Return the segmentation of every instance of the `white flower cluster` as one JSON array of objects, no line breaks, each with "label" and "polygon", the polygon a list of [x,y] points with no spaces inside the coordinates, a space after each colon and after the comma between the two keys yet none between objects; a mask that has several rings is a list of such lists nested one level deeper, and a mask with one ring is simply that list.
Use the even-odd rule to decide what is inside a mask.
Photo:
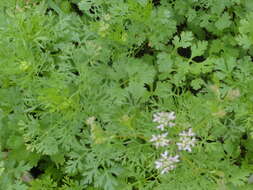
[{"label": "white flower cluster", "polygon": [[180,142],[176,143],[178,147],[179,150],[184,150],[190,152],[192,151],[192,147],[194,147],[196,142],[195,133],[192,132],[192,128],[191,127],[188,131],[184,131],[179,134],[180,138]]},{"label": "white flower cluster", "polygon": [[155,160],[156,169],[157,169],[161,170],[161,174],[164,174],[176,168],[176,163],[179,162],[179,155],[177,155],[173,157],[174,156],[169,156],[167,151],[165,151],[165,152],[161,154],[161,158],[156,161]]},{"label": "white flower cluster", "polygon": [[157,122],[159,125],[158,124],[157,128],[163,131],[167,126],[170,127],[176,126],[174,125],[176,124],[172,122],[176,117],[174,112],[162,112],[154,114],[153,122]]},{"label": "white flower cluster", "polygon": [[[158,160],[155,161],[156,169],[160,170],[161,174],[164,174],[176,168],[176,163],[179,162],[179,155],[177,155],[173,156],[169,155],[167,151],[165,151]],[[189,130],[180,132],[179,134],[180,138],[179,137],[179,142],[176,143],[177,146],[179,151],[183,150],[186,151],[190,152],[192,151],[192,147],[194,147],[196,142],[195,133],[194,134],[191,127]],[[176,125],[172,121],[176,119],[175,113],[173,112],[161,112],[159,113],[155,113],[153,116],[153,122],[155,122],[159,124],[156,128],[162,131],[164,131],[166,126],[167,127],[172,127]],[[168,134],[168,132],[165,133],[156,135],[152,135],[152,137],[150,140],[156,148],[169,146],[168,145],[172,142],[170,140],[166,138]]]},{"label": "white flower cluster", "polygon": [[[174,156],[169,156],[167,151],[165,151],[165,152],[161,154],[161,158],[159,158],[156,162],[155,160],[156,169],[159,169],[161,172],[161,174],[164,174],[176,168],[176,163],[179,162],[179,155]],[[171,127],[175,126],[175,123],[171,122],[176,119],[175,113],[173,112],[161,112],[159,113],[155,113],[153,116],[153,122],[155,122],[159,124],[156,128],[162,131],[164,131],[165,127]],[[168,146],[170,142],[170,140],[166,139],[166,138],[168,134],[167,132],[165,133],[156,135],[152,135],[150,142],[154,143],[153,144],[156,148]]]},{"label": "white flower cluster", "polygon": [[152,136],[152,137],[150,141],[151,142],[153,142],[156,148],[163,147],[169,145],[170,142],[167,138],[166,140],[166,136],[169,134],[167,133],[163,133],[165,134],[153,135]]}]

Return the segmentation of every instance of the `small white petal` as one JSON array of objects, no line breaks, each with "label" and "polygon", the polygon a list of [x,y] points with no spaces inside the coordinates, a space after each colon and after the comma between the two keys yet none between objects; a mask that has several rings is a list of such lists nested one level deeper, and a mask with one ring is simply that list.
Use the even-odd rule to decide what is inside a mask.
[{"label": "small white petal", "polygon": [[170,127],[174,127],[175,125],[175,123],[169,122],[168,125]]},{"label": "small white petal", "polygon": [[195,136],[195,132],[194,134],[191,127],[188,131],[188,135],[191,136]]},{"label": "small white petal", "polygon": [[174,112],[170,112],[168,115],[168,119],[170,120],[174,120],[176,117]]},{"label": "small white petal", "polygon": [[165,126],[163,125],[165,124],[161,124],[157,126],[157,129],[159,129],[163,131]]},{"label": "small white petal", "polygon": [[155,161],[156,169],[158,169],[162,167],[163,166],[162,162],[159,161]]},{"label": "small white petal", "polygon": [[157,137],[154,135],[152,135],[152,139],[151,137],[150,142],[154,142],[157,141]]},{"label": "small white petal", "polygon": [[166,158],[168,156],[168,152],[166,151],[160,155],[164,158]]},{"label": "small white petal", "polygon": [[166,137],[168,133],[163,133],[165,134],[157,135],[152,135],[152,137],[150,141],[150,142],[154,142],[154,146],[157,148],[159,147],[163,147],[169,145],[170,141],[169,140],[164,137]]},{"label": "small white petal", "polygon": [[161,174],[165,174],[167,171],[168,170],[164,169],[161,171]]}]

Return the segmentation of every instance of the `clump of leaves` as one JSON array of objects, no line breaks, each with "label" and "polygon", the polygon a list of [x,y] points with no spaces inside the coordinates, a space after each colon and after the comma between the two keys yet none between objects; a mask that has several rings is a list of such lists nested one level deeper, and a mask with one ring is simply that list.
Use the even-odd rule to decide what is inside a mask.
[{"label": "clump of leaves", "polygon": [[[0,5],[0,98],[0,188],[29,190],[54,189],[60,190],[85,189],[95,190],[134,189],[204,189],[252,189],[252,140],[253,136],[252,121],[253,82],[252,45],[252,15],[253,5],[250,0],[241,1],[237,0],[179,0],[175,1],[127,0],[62,0],[22,0],[1,0]],[[176,111],[177,119],[172,130],[167,130],[172,140],[178,134],[191,128],[196,135],[196,143],[191,152],[180,152],[180,161],[175,169],[163,174],[155,169],[155,162],[163,152],[173,150],[178,151],[172,144],[157,150],[150,141],[152,135],[156,134],[156,129],[152,120],[152,114],[172,111]]]}]

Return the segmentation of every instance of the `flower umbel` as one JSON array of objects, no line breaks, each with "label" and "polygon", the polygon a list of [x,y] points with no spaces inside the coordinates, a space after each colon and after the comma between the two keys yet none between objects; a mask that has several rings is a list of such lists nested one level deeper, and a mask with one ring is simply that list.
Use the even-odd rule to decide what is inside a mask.
[{"label": "flower umbel", "polygon": [[161,158],[156,161],[155,160],[156,169],[159,169],[161,172],[161,174],[164,174],[176,168],[176,163],[179,162],[179,155],[173,156],[169,156],[167,151],[165,151],[165,152],[161,154]]},{"label": "flower umbel", "polygon": [[184,150],[190,152],[192,151],[192,147],[194,147],[196,142],[195,133],[192,132],[192,128],[191,127],[188,131],[184,131],[179,134],[180,138],[180,142],[176,143],[178,147],[179,150]]},{"label": "flower umbel", "polygon": [[195,136],[195,132],[194,134],[191,127],[188,131],[184,131],[179,134],[179,136],[184,137],[194,137]]},{"label": "flower umbel", "polygon": [[155,113],[153,116],[153,122],[156,122],[160,124],[160,125],[157,126],[157,128],[163,131],[166,126],[171,127],[175,126],[175,123],[171,122],[176,119],[175,113],[173,112],[161,112],[159,113]]},{"label": "flower umbel", "polygon": [[153,143],[156,148],[161,147],[163,147],[169,145],[170,142],[167,138],[166,140],[166,136],[169,134],[167,133],[163,133],[165,134],[153,135],[152,134],[152,139],[151,137],[150,142],[154,142]]}]

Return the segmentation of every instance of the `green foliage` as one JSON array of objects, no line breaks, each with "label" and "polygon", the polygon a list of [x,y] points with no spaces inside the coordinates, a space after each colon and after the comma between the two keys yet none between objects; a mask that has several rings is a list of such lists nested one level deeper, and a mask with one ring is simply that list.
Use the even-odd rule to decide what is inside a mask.
[{"label": "green foliage", "polygon": [[[252,105],[253,101],[253,66],[252,62],[253,50],[253,3],[249,0],[156,0],[42,0],[1,0],[0,5],[0,174],[0,189],[13,190],[128,190],[209,189],[252,189],[253,151]],[[167,130],[173,141],[181,131],[192,128],[198,141],[192,152],[180,152],[172,145],[158,149],[152,146],[150,139],[156,132],[156,127],[152,120],[152,114],[164,111],[174,111],[177,115],[176,126]],[[180,155],[180,161],[177,168],[163,175],[156,170],[154,163],[165,149]]]}]

